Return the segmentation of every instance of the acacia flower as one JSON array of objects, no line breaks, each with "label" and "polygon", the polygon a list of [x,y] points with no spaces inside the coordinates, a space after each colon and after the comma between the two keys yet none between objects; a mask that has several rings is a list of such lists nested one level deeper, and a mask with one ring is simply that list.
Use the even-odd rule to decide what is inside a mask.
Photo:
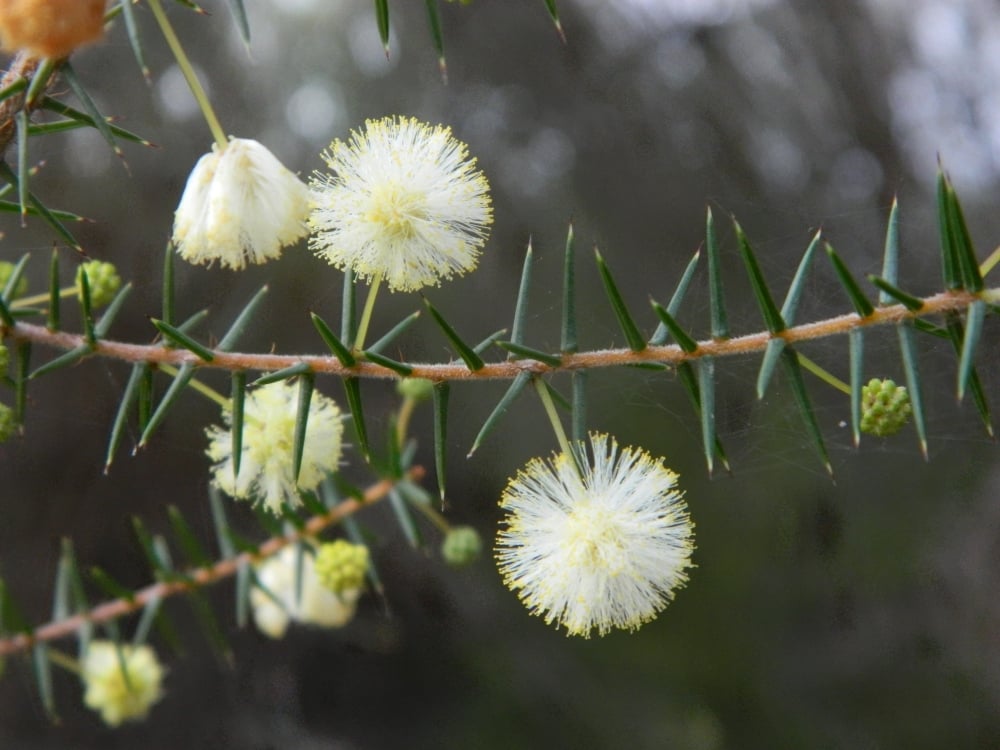
[{"label": "acacia flower", "polygon": [[135,646],[104,640],[90,641],[81,663],[81,675],[85,688],[84,702],[89,708],[98,711],[106,724],[115,727],[125,721],[142,719],[146,716],[151,706],[160,699],[163,670],[153,649],[147,645]]},{"label": "acacia flower", "polygon": [[507,527],[499,532],[494,556],[505,582],[532,612],[567,628],[567,634],[589,637],[593,629],[603,636],[614,627],[633,631],[656,616],[673,598],[676,590],[686,582],[693,545],[693,529],[682,493],[676,489],[677,474],[642,450],[629,447],[622,449],[608,435],[590,434],[593,459],[584,458],[582,470],[565,451],[546,461],[535,458],[508,483],[500,501]]},{"label": "acacia flower", "polygon": [[321,155],[334,174],[315,173],[311,183],[314,205],[309,221],[311,233],[309,244],[316,253],[340,269],[350,269],[365,279],[385,279],[392,290],[413,291],[474,269],[493,218],[488,181],[468,154],[466,145],[454,138],[449,127],[427,125],[413,118],[389,117],[366,122],[365,131],[352,131],[347,143],[337,140]]},{"label": "acacia flower", "polygon": [[64,57],[80,46],[100,39],[104,31],[104,17],[106,0],[0,0],[0,48],[8,51],[25,50],[36,57],[60,58]]},{"label": "acacia flower", "polygon": [[[344,626],[353,618],[361,591],[360,587],[345,590],[335,593],[323,585],[317,572],[314,556],[290,544],[255,568],[260,587],[251,589],[250,598],[255,623],[261,632],[274,639],[282,639],[291,621],[331,628]],[[296,585],[297,575],[301,575],[300,585]]]},{"label": "acacia flower", "polygon": [[301,465],[297,484],[294,477],[293,453],[295,428],[298,408],[298,387],[286,381],[278,381],[247,392],[244,404],[244,421],[239,476],[234,478],[232,447],[232,413],[225,409],[222,416],[227,428],[212,426],[206,429],[210,442],[206,452],[215,463],[212,480],[222,490],[233,497],[261,502],[271,513],[280,514],[283,503],[293,507],[301,504],[299,490],[314,491],[324,477],[337,469],[342,452],[343,419],[340,409],[334,401],[316,392],[312,394]]},{"label": "acacia flower", "polygon": [[306,221],[309,211],[309,191],[306,185],[261,144],[254,140],[231,138],[223,149],[214,143],[211,152],[201,157],[189,177],[176,212],[172,240],[180,256],[194,264],[210,264],[217,260],[224,267],[240,270],[250,263],[259,264],[280,256],[282,247],[292,244],[307,233]]}]

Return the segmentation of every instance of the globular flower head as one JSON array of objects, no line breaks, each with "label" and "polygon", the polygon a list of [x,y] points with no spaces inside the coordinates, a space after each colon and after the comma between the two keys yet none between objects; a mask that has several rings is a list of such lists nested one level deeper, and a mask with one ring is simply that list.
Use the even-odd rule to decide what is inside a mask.
[{"label": "globular flower head", "polygon": [[223,149],[215,143],[211,152],[201,157],[189,177],[175,215],[173,242],[182,258],[196,264],[210,264],[217,260],[222,266],[238,270],[250,263],[257,264],[279,257],[282,248],[295,242],[307,233],[306,221],[309,211],[309,191],[306,185],[258,141],[232,138]]},{"label": "globular flower head", "polygon": [[84,262],[78,267],[75,279],[78,297],[83,297],[81,275],[86,272],[91,304],[95,307],[101,307],[110,303],[121,286],[121,279],[116,268],[112,263],[95,260]]},{"label": "globular flower head", "polygon": [[881,380],[873,378],[862,389],[862,410],[860,428],[862,432],[880,437],[887,437],[899,432],[909,419],[912,409],[907,388],[900,386],[890,379]]},{"label": "globular flower head", "polygon": [[98,40],[103,35],[106,0],[0,0],[0,48],[9,51],[25,50],[36,57],[59,58],[66,56],[81,45]]},{"label": "globular flower head", "polygon": [[280,514],[283,503],[293,507],[301,504],[298,490],[314,491],[326,475],[337,469],[342,453],[343,418],[337,403],[317,392],[312,393],[300,471],[297,483],[294,474],[293,456],[298,403],[298,387],[287,381],[279,381],[248,391],[244,403],[244,421],[239,475],[235,477],[232,451],[231,412],[223,411],[223,419],[228,427],[210,426],[207,431],[210,441],[207,453],[214,462],[213,481],[222,490],[231,496],[263,503],[266,508],[276,514]]},{"label": "globular flower head", "polygon": [[364,132],[352,131],[348,142],[335,141],[322,155],[333,174],[316,173],[311,182],[314,205],[309,221],[311,249],[340,269],[351,269],[363,279],[384,278],[392,290],[413,291],[474,269],[493,218],[488,182],[468,155],[466,145],[454,138],[449,127],[427,125],[412,118],[388,118],[367,121]]},{"label": "globular flower head", "polygon": [[288,546],[258,566],[256,572],[260,586],[251,590],[250,597],[255,623],[262,633],[276,639],[283,637],[290,622],[333,628],[344,626],[353,618],[361,591],[360,586],[335,593],[323,585],[317,572],[314,557],[305,549],[293,546]]},{"label": "globular flower head", "polygon": [[330,543],[322,544],[316,556],[315,566],[318,577],[323,586],[335,593],[362,588],[369,567],[370,557],[368,548],[362,544],[354,544],[342,539]]},{"label": "globular flower head", "polygon": [[135,646],[115,643],[111,641],[97,640],[90,642],[81,663],[81,676],[85,689],[84,702],[89,708],[98,711],[106,724],[115,727],[125,721],[142,719],[162,695],[163,670],[153,649],[147,645]]},{"label": "globular flower head", "polygon": [[448,565],[457,568],[467,566],[478,558],[482,550],[482,541],[476,529],[470,526],[457,526],[450,529],[445,536],[441,546],[441,553],[444,560]]},{"label": "globular flower head", "polygon": [[591,434],[592,460],[581,458],[581,469],[572,456],[562,453],[549,460],[534,459],[510,481],[499,503],[507,514],[494,551],[505,582],[532,612],[566,628],[568,634],[589,637],[593,630],[603,636],[613,628],[634,630],[657,615],[672,599],[677,588],[685,583],[693,549],[693,528],[681,492],[676,489],[677,475],[643,450],[627,447],[621,450],[615,440],[605,435]]}]

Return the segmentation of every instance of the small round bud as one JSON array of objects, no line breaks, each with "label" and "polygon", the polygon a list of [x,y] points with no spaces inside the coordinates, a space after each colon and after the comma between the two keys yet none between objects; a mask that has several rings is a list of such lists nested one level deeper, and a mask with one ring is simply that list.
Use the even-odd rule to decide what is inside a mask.
[{"label": "small round bud", "polygon": [[862,390],[862,414],[860,427],[862,432],[880,437],[890,436],[898,432],[907,422],[912,410],[907,389],[903,386],[898,386],[890,379],[872,379]]},{"label": "small round bud", "polygon": [[[5,288],[14,270],[15,266],[12,262],[0,261],[0,292]],[[22,276],[16,285],[12,293],[12,298],[16,298],[25,294],[28,288],[28,280]]]},{"label": "small round bud", "polygon": [[458,526],[452,528],[445,537],[441,546],[441,554],[446,563],[453,567],[462,567],[468,565],[478,558],[482,549],[482,541],[476,529],[470,526]]},{"label": "small round bud", "polygon": [[369,552],[366,546],[353,544],[341,539],[321,545],[315,559],[315,569],[320,582],[323,586],[334,593],[338,593],[361,588],[369,566]]},{"label": "small round bud", "polygon": [[107,262],[93,260],[84,263],[78,267],[75,279],[78,297],[82,297],[82,289],[81,274],[86,271],[92,307],[102,307],[110,303],[121,286],[121,279],[114,265]]},{"label": "small round bud", "polygon": [[422,378],[404,378],[397,383],[397,391],[401,396],[418,401],[423,401],[431,398],[433,393],[434,383],[430,380]]},{"label": "small round bud", "polygon": [[4,404],[0,404],[0,443],[5,442],[13,436],[17,428],[17,423],[14,411]]}]

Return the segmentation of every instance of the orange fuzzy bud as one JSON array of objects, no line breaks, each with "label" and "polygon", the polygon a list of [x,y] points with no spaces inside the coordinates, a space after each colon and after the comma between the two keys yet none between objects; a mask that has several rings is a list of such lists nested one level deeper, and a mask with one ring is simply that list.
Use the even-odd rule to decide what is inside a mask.
[{"label": "orange fuzzy bud", "polygon": [[7,51],[25,50],[36,57],[62,58],[80,46],[97,40],[103,35],[106,0],[0,0],[0,47]]}]

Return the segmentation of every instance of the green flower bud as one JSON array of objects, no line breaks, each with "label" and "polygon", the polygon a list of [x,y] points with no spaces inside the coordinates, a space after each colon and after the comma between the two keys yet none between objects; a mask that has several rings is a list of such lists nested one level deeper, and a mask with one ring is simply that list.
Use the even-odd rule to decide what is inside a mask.
[{"label": "green flower bud", "polygon": [[881,437],[886,437],[897,433],[907,422],[912,410],[907,389],[903,386],[898,386],[890,379],[872,379],[862,390],[862,412],[860,428],[862,432]]},{"label": "green flower bud", "polygon": [[315,559],[315,570],[321,584],[333,593],[340,593],[361,588],[369,566],[369,552],[366,546],[353,544],[341,539],[321,545]]},{"label": "green flower bud", "polygon": [[78,267],[75,279],[78,297],[82,297],[81,274],[86,271],[92,307],[102,307],[110,303],[121,286],[121,279],[114,265],[107,262],[92,260],[84,263]]},{"label": "green flower bud", "polygon": [[433,393],[434,383],[430,380],[422,378],[402,378],[397,385],[397,391],[401,396],[418,401],[423,401],[431,398]]},{"label": "green flower bud", "polygon": [[14,411],[10,408],[3,404],[0,404],[0,443],[6,442],[15,432],[18,427]]},{"label": "green flower bud", "polygon": [[482,549],[482,541],[476,529],[470,526],[458,526],[452,528],[445,537],[441,546],[441,554],[446,563],[453,567],[462,567],[468,565],[478,558]]},{"label": "green flower bud", "polygon": [[[5,287],[11,276],[15,267],[13,263],[4,261],[0,261],[0,292]],[[28,288],[28,282],[26,278],[22,276],[18,282],[11,296],[14,298],[24,295]]]}]

